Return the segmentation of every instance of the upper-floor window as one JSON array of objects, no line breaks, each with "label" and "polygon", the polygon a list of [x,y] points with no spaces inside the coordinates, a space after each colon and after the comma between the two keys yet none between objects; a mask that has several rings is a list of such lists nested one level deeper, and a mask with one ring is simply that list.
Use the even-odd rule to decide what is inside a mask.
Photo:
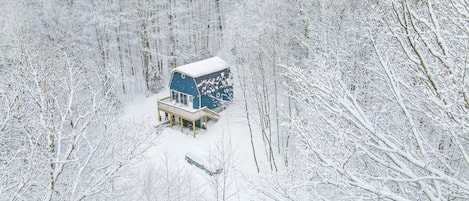
[{"label": "upper-floor window", "polygon": [[180,102],[185,105],[187,105],[187,95],[185,94],[181,94],[181,101]]},{"label": "upper-floor window", "polygon": [[192,105],[192,96],[184,93],[181,93],[177,91],[171,91],[171,99],[176,103],[180,103],[184,105]]},{"label": "upper-floor window", "polygon": [[179,102],[179,96],[178,98],[179,94],[175,91],[172,91],[172,100],[178,102]]}]

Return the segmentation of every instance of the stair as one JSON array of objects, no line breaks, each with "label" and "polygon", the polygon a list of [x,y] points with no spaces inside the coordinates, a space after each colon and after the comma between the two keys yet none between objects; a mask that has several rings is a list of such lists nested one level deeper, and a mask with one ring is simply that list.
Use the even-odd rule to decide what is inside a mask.
[{"label": "stair", "polygon": [[202,107],[202,112],[206,113],[205,114],[205,116],[209,117],[211,119],[218,120],[220,117],[220,115],[216,112],[205,107],[203,109]]}]

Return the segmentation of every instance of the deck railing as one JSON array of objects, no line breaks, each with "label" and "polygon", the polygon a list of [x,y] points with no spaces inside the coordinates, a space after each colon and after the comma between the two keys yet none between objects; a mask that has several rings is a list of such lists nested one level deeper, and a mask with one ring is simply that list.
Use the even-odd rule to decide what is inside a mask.
[{"label": "deck railing", "polygon": [[205,107],[198,109],[193,109],[185,106],[181,106],[171,103],[171,101],[170,97],[167,97],[157,101],[158,103],[158,109],[175,115],[180,116],[187,120],[194,121],[198,120],[204,117],[208,117],[212,119],[218,120],[219,118],[219,114]]}]

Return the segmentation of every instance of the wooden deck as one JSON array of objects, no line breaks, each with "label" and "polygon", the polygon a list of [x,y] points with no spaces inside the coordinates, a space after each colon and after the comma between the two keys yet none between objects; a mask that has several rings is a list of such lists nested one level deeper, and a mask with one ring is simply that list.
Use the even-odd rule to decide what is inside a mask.
[{"label": "wooden deck", "polygon": [[205,107],[198,109],[194,109],[182,104],[172,102],[170,97],[167,97],[157,101],[158,105],[158,120],[160,121],[162,120],[160,112],[163,111],[165,115],[169,115],[170,127],[172,127],[173,122],[173,116],[178,117],[181,125],[181,131],[183,128],[183,120],[192,122],[192,128],[194,132],[194,138],[196,129],[195,125],[195,121],[199,120],[203,118],[208,118],[218,120],[220,117],[218,113]]}]

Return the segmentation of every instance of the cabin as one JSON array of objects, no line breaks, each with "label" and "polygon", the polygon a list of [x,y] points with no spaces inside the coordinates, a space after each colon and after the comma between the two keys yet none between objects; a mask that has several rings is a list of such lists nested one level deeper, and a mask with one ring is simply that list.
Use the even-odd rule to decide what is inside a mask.
[{"label": "cabin", "polygon": [[225,61],[218,57],[214,57],[207,59],[193,63],[177,67],[172,70],[170,82],[170,92],[169,96],[158,101],[158,120],[163,121],[160,112],[164,112],[165,119],[169,119],[170,127],[172,127],[174,122],[178,121],[182,131],[184,126],[189,126],[193,128],[195,138],[196,127],[199,128],[207,129],[207,123],[209,119],[218,120],[219,116],[217,111],[221,111],[226,103],[230,102],[233,97],[233,86],[232,81],[233,77],[229,67]]}]

